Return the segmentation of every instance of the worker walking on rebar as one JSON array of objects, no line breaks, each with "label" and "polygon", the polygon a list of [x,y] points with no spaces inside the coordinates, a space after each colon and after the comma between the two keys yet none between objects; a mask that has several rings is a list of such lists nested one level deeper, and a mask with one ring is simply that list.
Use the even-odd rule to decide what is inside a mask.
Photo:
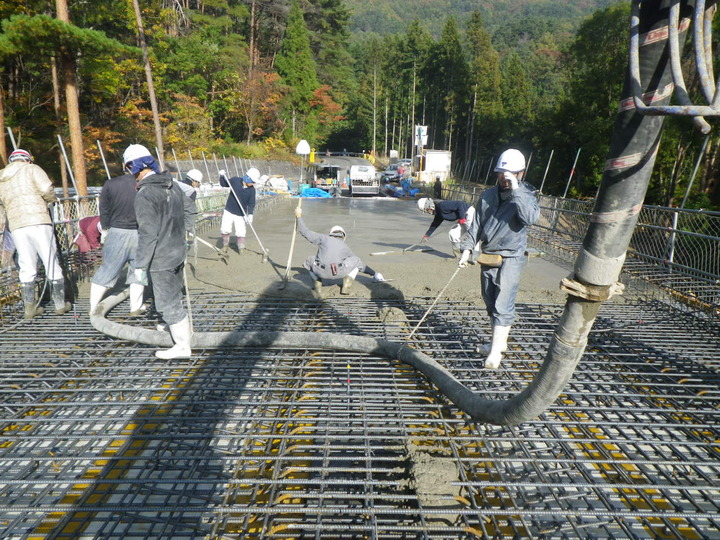
[{"label": "worker walking on rebar", "polygon": [[333,226],[328,234],[317,233],[309,229],[302,219],[302,208],[295,208],[295,215],[297,219],[298,232],[311,243],[319,247],[316,254],[307,258],[304,264],[314,282],[314,290],[319,293],[322,287],[322,279],[342,279],[341,294],[347,295],[352,284],[358,273],[361,272],[372,277],[374,281],[379,282],[385,281],[383,275],[364,264],[362,260],[352,252],[345,242],[346,236],[345,230],[339,225]]},{"label": "worker walking on rebar", "polygon": [[230,191],[223,213],[221,222],[222,250],[223,254],[227,255],[230,241],[230,235],[235,228],[235,232],[238,253],[242,253],[245,247],[247,227],[252,224],[256,200],[256,191],[254,185],[260,178],[260,174],[257,168],[251,167],[242,178],[236,176],[229,178],[224,170],[220,170],[220,186],[229,187]]},{"label": "worker walking on rebar", "polygon": [[135,202],[137,191],[137,180],[133,174],[128,173],[105,181],[100,194],[99,205],[100,222],[102,229],[101,239],[103,256],[102,263],[93,276],[91,282],[89,307],[91,315],[108,289],[114,285],[126,264],[128,267],[125,282],[129,287],[130,316],[138,316],[145,312],[146,308],[143,303],[144,285],[138,281],[134,273],[136,266],[135,260],[138,243],[138,225],[135,212]]},{"label": "worker walking on rebar", "polygon": [[56,314],[64,314],[72,308],[71,304],[65,300],[65,282],[58,256],[52,221],[47,205],[58,201],[52,182],[43,169],[33,163],[33,157],[27,150],[17,149],[9,155],[9,163],[0,173],[0,202],[5,208],[9,225],[18,255],[19,277],[21,283],[24,308],[24,318],[30,319],[43,313],[38,303],[35,279],[37,275],[37,259],[39,255],[45,269],[46,278],[50,281],[51,294]]},{"label": "worker walking on rebar", "polygon": [[457,223],[447,232],[452,245],[453,252],[456,256],[460,256],[460,241],[467,232],[467,224],[472,221],[475,211],[474,207],[463,201],[455,201],[447,200],[435,201],[430,198],[422,198],[417,201],[418,208],[423,212],[434,216],[433,220],[421,240],[420,244],[427,244],[430,237],[442,223],[444,221],[456,221]]},{"label": "worker walking on rebar", "polygon": [[475,206],[475,216],[470,224],[468,234],[461,243],[463,251],[459,266],[464,268],[470,261],[472,249],[479,242],[482,252],[478,260],[481,265],[481,287],[483,299],[492,324],[492,341],[490,346],[477,348],[486,355],[485,368],[497,369],[507,348],[508,335],[515,318],[515,302],[520,283],[521,273],[527,262],[527,228],[535,223],[539,217],[539,206],[532,189],[522,181],[525,169],[525,159],[522,153],[515,149],[508,149],[501,154],[494,170],[497,174],[497,185],[484,191]]},{"label": "worker walking on rebar", "polygon": [[183,306],[184,265],[187,254],[186,233],[193,231],[196,213],[195,203],[185,195],[169,173],[159,171],[159,167],[145,146],[134,144],[128,147],[123,155],[124,169],[134,175],[140,183],[134,205],[138,228],[138,245],[135,260],[135,276],[142,285],[148,285],[148,272],[151,278],[156,309],[167,324],[175,344],[169,349],[156,351],[156,357],[166,359],[190,357],[192,329],[188,314]]}]

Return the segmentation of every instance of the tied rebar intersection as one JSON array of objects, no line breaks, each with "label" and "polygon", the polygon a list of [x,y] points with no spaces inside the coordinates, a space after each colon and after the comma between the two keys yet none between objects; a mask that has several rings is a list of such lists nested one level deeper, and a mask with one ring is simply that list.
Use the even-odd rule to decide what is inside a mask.
[{"label": "tied rebar intersection", "polygon": [[[111,339],[91,329],[85,312],[73,320],[45,315],[4,332],[1,343],[3,432],[0,450],[0,520],[4,538],[543,538],[717,538],[719,534],[718,375],[720,336],[716,323],[665,302],[612,302],[604,305],[585,355],[562,398],[536,421],[505,428],[472,423],[413,369],[394,360],[342,352],[268,348],[197,350],[190,360],[158,361],[149,347]],[[433,298],[392,301],[346,298],[303,302],[191,291],[195,331],[258,330],[332,332],[403,341],[421,318]],[[517,392],[531,380],[543,358],[561,306],[519,304],[519,319],[500,371],[487,371],[473,349],[490,333],[485,311],[474,304],[441,300],[415,334],[410,344],[435,357],[475,391],[500,400]],[[109,316],[129,323],[124,303]],[[152,314],[133,325],[154,326]]]}]

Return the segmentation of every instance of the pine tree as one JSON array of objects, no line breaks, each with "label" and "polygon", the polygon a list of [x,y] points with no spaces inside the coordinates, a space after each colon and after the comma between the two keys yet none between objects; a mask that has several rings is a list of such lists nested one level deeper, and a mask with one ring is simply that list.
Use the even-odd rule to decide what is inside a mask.
[{"label": "pine tree", "polygon": [[485,30],[482,15],[476,10],[471,16],[466,35],[470,74],[471,94],[470,114],[468,120],[468,129],[466,155],[479,151],[483,154],[491,153],[490,141],[495,138],[494,132],[498,129],[497,121],[502,112],[500,62],[498,53],[494,48],[489,33]]},{"label": "pine tree", "polygon": [[312,56],[308,32],[298,1],[293,0],[290,10],[285,35],[276,59],[275,66],[287,91],[285,102],[285,109],[286,121],[291,124],[291,136],[296,137],[313,138],[314,133],[309,132],[313,123],[311,111],[311,103],[313,99],[315,90],[319,87],[316,65]]}]

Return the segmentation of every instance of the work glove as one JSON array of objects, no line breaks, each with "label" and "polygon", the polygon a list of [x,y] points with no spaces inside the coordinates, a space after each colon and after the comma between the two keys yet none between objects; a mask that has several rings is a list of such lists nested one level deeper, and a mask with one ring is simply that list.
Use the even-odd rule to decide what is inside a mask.
[{"label": "work glove", "polygon": [[107,234],[107,230],[102,230],[100,236],[100,243],[103,244],[105,243],[106,238]]},{"label": "work glove", "polygon": [[420,243],[424,245],[428,243],[429,239],[429,236],[425,235],[424,235]]},{"label": "work glove", "polygon": [[298,219],[302,217],[302,209],[298,207],[296,207],[294,211],[295,217]]},{"label": "work glove", "polygon": [[510,182],[510,190],[514,190],[518,189],[519,185],[518,179],[516,175],[512,173],[508,172],[504,172],[504,178]]},{"label": "work glove", "polygon": [[147,286],[148,284],[148,278],[146,269],[138,268],[134,270],[133,274],[140,285]]},{"label": "work glove", "polygon": [[464,250],[458,264],[458,267],[462,268],[466,267],[470,259],[471,254],[471,250]]},{"label": "work glove", "polygon": [[219,176],[224,177],[222,176],[227,177],[227,174],[225,170],[224,169],[219,171]]}]

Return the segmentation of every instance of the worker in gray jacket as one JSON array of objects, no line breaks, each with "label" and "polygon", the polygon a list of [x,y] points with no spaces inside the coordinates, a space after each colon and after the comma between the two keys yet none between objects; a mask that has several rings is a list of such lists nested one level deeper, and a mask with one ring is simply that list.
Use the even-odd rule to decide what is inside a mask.
[{"label": "worker in gray jacket", "polygon": [[341,294],[349,294],[349,288],[359,272],[372,276],[374,281],[379,282],[386,281],[382,275],[363,263],[361,259],[352,252],[345,242],[346,234],[343,228],[338,225],[333,226],[328,235],[312,231],[307,227],[302,219],[302,212],[301,208],[296,208],[295,212],[299,233],[310,242],[318,246],[318,250],[316,254],[307,258],[303,266],[308,270],[314,282],[314,290],[319,293],[322,287],[322,279],[342,279]]},{"label": "worker in gray jacket", "polygon": [[488,355],[484,366],[495,370],[499,367],[503,354],[507,349],[507,342],[510,330],[515,318],[515,302],[520,283],[521,273],[527,262],[527,228],[535,223],[539,217],[539,206],[531,188],[522,181],[525,168],[525,159],[522,153],[515,149],[509,149],[502,153],[494,170],[497,174],[497,185],[484,191],[475,206],[475,214],[467,235],[461,243],[462,255],[458,266],[463,267],[469,263],[472,250],[476,243],[480,243],[481,254],[477,261],[481,263],[481,288],[484,302],[492,324],[492,341],[490,347],[482,347],[478,350]]},{"label": "worker in gray jacket", "polygon": [[164,359],[183,358],[191,356],[191,340],[192,330],[188,314],[183,306],[184,265],[187,253],[186,232],[193,232],[196,213],[195,203],[185,195],[169,173],[162,172],[145,146],[134,144],[128,147],[123,155],[124,168],[138,179],[139,186],[134,205],[138,228],[138,243],[135,259],[135,276],[142,285],[148,285],[148,272],[152,278],[153,293],[156,307],[169,329],[175,344],[172,348],[155,352],[156,357]]}]

